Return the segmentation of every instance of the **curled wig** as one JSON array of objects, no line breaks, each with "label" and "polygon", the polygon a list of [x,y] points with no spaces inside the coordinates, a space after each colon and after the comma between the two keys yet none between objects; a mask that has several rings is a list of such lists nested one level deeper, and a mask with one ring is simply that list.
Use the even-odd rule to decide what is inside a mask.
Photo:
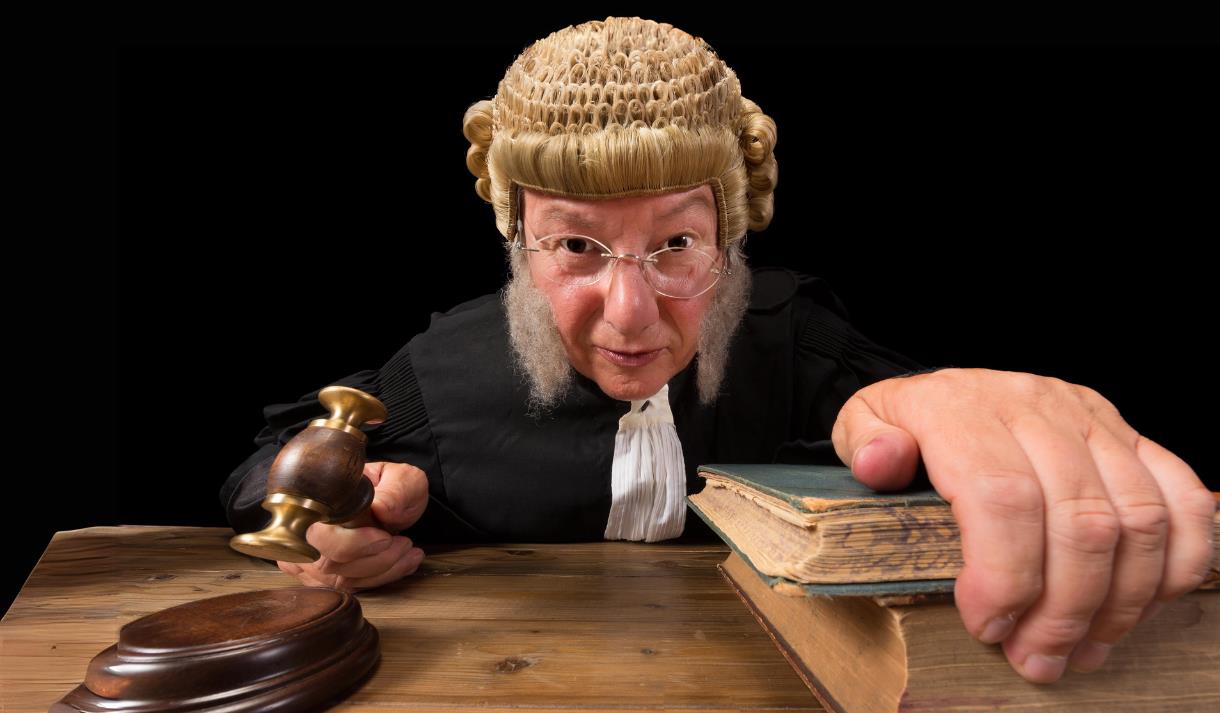
[{"label": "curled wig", "polygon": [[466,157],[479,196],[493,205],[498,229],[510,243],[515,240],[520,187],[580,199],[605,199],[685,190],[709,183],[717,200],[719,242],[724,249],[744,238],[747,230],[762,231],[770,223],[777,175],[775,122],[752,101],[742,96],[737,77],[706,42],[668,24],[637,18],[609,18],[564,28],[529,46],[509,67],[493,99],[476,102],[467,109],[462,128],[471,145]]}]

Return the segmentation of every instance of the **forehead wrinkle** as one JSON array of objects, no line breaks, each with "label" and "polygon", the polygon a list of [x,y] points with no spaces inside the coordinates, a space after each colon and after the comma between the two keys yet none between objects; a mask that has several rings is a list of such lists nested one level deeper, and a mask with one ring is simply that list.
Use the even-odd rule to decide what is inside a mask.
[{"label": "forehead wrinkle", "polygon": [[[584,229],[593,229],[601,227],[603,222],[596,211],[591,215],[572,211],[562,205],[554,204],[542,208],[542,221],[556,221],[577,226]],[[687,197],[656,216],[662,220],[667,220],[681,214],[689,212],[692,208],[701,207],[714,210],[705,193],[701,191]]]}]

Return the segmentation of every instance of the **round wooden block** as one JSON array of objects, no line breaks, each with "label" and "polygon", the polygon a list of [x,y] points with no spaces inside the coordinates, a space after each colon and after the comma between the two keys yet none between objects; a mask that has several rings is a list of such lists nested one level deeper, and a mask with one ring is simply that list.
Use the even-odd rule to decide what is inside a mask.
[{"label": "round wooden block", "polygon": [[379,639],[376,629],[364,619],[358,600],[353,595],[326,588],[297,587],[223,595],[168,608],[128,623],[121,628],[118,642],[97,655],[88,666],[85,681],[50,708],[50,713],[101,712],[221,711],[314,710],[341,699],[373,670],[379,659]]}]

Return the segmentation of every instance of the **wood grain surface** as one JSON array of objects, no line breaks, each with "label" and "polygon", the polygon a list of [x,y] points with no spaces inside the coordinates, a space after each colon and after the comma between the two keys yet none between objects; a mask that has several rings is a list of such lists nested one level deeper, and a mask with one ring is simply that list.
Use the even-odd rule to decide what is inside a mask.
[{"label": "wood grain surface", "polygon": [[[729,551],[721,544],[574,543],[430,547],[419,572],[399,582],[358,594],[365,616],[381,634],[382,660],[374,675],[335,710],[370,712],[441,710],[521,711],[740,710],[820,711],[820,706],[720,576],[716,567]],[[82,681],[90,659],[116,641],[121,625],[167,607],[210,596],[298,584],[271,564],[230,550],[228,528],[121,526],[58,532],[0,624],[0,711],[42,711]]]}]

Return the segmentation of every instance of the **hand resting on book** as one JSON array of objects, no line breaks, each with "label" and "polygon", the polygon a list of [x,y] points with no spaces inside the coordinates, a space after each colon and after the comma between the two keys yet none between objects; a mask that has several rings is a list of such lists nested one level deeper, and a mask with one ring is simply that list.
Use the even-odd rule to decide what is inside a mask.
[{"label": "hand resting on book", "polygon": [[1209,569],[1215,499],[1184,460],[1132,429],[1110,402],[1092,389],[1050,377],[982,369],[945,369],[933,373],[884,380],[860,389],[842,406],[831,434],[835,450],[857,479],[877,491],[901,488],[911,481],[921,456],[933,488],[949,503],[960,530],[964,565],[955,585],[955,600],[966,628],[983,643],[1001,642],[1009,663],[1026,679],[1037,682],[1057,681],[1067,664],[1079,671],[1097,670],[1110,650],[1137,622],[1156,613],[1160,606],[1199,586]]},{"label": "hand resting on book", "polygon": [[428,503],[428,489],[426,477],[422,470],[410,465],[385,462],[371,462],[365,464],[364,475],[373,482],[375,496],[370,508],[374,517],[384,528],[372,527],[346,528],[321,522],[314,523],[307,531],[305,539],[323,555],[317,561],[306,564],[278,561],[279,569],[294,576],[307,586],[323,586],[349,592],[377,587],[414,573],[424,558],[424,552],[413,544],[410,538],[395,534],[417,522]]}]

